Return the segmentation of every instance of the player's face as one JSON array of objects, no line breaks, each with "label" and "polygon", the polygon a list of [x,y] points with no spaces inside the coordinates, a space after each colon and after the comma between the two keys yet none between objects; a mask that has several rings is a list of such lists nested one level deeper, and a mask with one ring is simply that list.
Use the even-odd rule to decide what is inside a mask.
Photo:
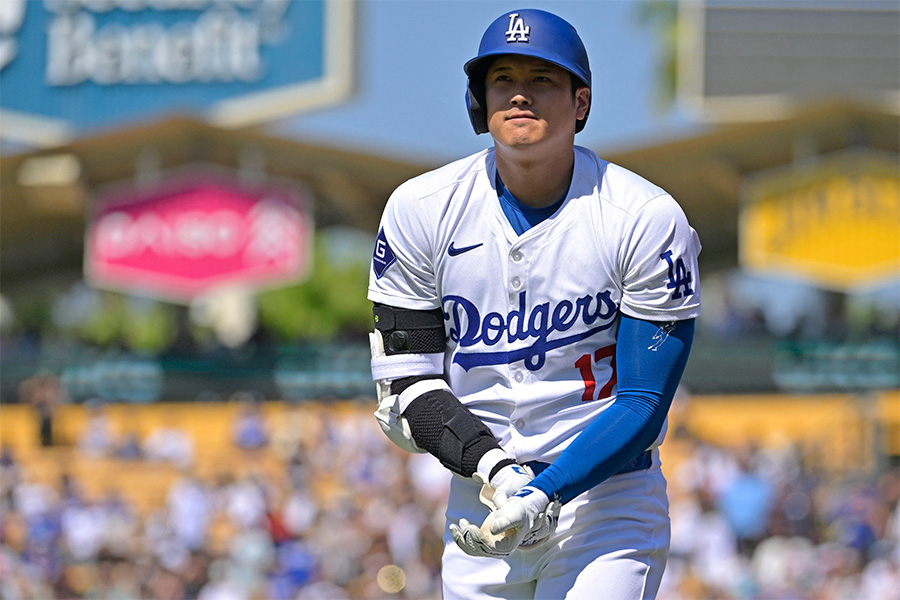
[{"label": "player's face", "polygon": [[497,58],[487,71],[485,85],[489,130],[497,145],[513,148],[543,147],[542,142],[555,142],[571,145],[574,139],[576,119],[584,118],[589,106],[590,91],[585,87],[579,88],[573,96],[571,75],[566,70],[540,59],[517,55],[504,55]]}]

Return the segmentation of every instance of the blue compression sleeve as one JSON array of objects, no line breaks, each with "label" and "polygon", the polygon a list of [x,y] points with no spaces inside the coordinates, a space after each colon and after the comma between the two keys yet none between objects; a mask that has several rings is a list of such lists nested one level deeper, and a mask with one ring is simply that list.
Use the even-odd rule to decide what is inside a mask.
[{"label": "blue compression sleeve", "polygon": [[694,319],[660,324],[621,315],[616,346],[618,390],[616,400],[579,434],[551,465],[533,480],[531,485],[543,491],[551,498],[557,497],[564,503],[607,479],[653,443],[660,432],[686,364],[694,334]]}]

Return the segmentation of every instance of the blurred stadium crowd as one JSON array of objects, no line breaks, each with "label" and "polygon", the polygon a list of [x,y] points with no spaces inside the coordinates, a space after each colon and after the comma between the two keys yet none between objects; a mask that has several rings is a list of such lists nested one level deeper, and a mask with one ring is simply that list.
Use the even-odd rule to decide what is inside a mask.
[{"label": "blurred stadium crowd", "polygon": [[[175,425],[138,440],[113,431],[100,409],[93,411],[73,444],[52,451],[79,455],[84,460],[117,460],[123,472],[147,461],[175,463],[177,472],[158,505],[142,510],[129,499],[143,491],[112,486],[101,496],[85,493],[85,482],[63,469],[57,481],[40,481],[12,447],[4,445],[0,467],[0,599],[58,598],[186,600],[394,598],[440,598],[440,558],[449,475],[431,456],[406,454],[391,445],[378,429],[366,405],[312,404],[272,420],[254,406],[236,413],[229,441],[235,453],[217,470],[200,472],[194,463],[200,441]],[[884,600],[896,597],[900,576],[900,477],[893,467],[836,481],[813,471],[790,443],[727,448],[711,445],[676,427],[662,449],[669,482],[673,525],[671,555],[660,598],[669,600],[734,599]]]}]

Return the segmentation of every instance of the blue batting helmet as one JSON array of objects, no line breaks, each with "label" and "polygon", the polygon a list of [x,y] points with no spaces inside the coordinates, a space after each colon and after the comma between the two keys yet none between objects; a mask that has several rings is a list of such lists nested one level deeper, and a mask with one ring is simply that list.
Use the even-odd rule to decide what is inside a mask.
[{"label": "blue batting helmet", "polygon": [[[482,38],[477,56],[465,63],[464,70],[468,77],[467,106],[471,122],[477,134],[488,132],[484,81],[487,68],[495,57],[506,54],[514,54],[535,57],[554,64],[568,71],[585,86],[591,88],[591,73],[587,54],[581,39],[573,26],[561,18],[549,12],[533,9],[523,9],[510,12],[496,19],[487,29]],[[576,132],[582,131],[587,119],[587,115],[576,123]]]}]

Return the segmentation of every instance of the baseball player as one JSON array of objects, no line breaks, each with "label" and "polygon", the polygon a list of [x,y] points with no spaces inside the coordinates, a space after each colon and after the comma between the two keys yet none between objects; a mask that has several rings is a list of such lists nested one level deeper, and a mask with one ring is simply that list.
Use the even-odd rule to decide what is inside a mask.
[{"label": "baseball player", "polygon": [[476,133],[490,133],[493,147],[405,182],[389,197],[377,235],[368,294],[374,304],[373,373],[379,397],[378,422],[394,443],[410,451],[431,453],[454,474],[448,504],[442,572],[444,598],[594,598],[630,600],[655,597],[666,562],[669,537],[668,502],[657,449],[665,433],[667,412],[686,363],[700,306],[697,258],[701,245],[679,206],[663,189],[573,143],[591,111],[591,72],[583,43],[570,23],[542,10],[519,10],[502,15],[486,29],[476,57],[466,63],[468,111]]}]

